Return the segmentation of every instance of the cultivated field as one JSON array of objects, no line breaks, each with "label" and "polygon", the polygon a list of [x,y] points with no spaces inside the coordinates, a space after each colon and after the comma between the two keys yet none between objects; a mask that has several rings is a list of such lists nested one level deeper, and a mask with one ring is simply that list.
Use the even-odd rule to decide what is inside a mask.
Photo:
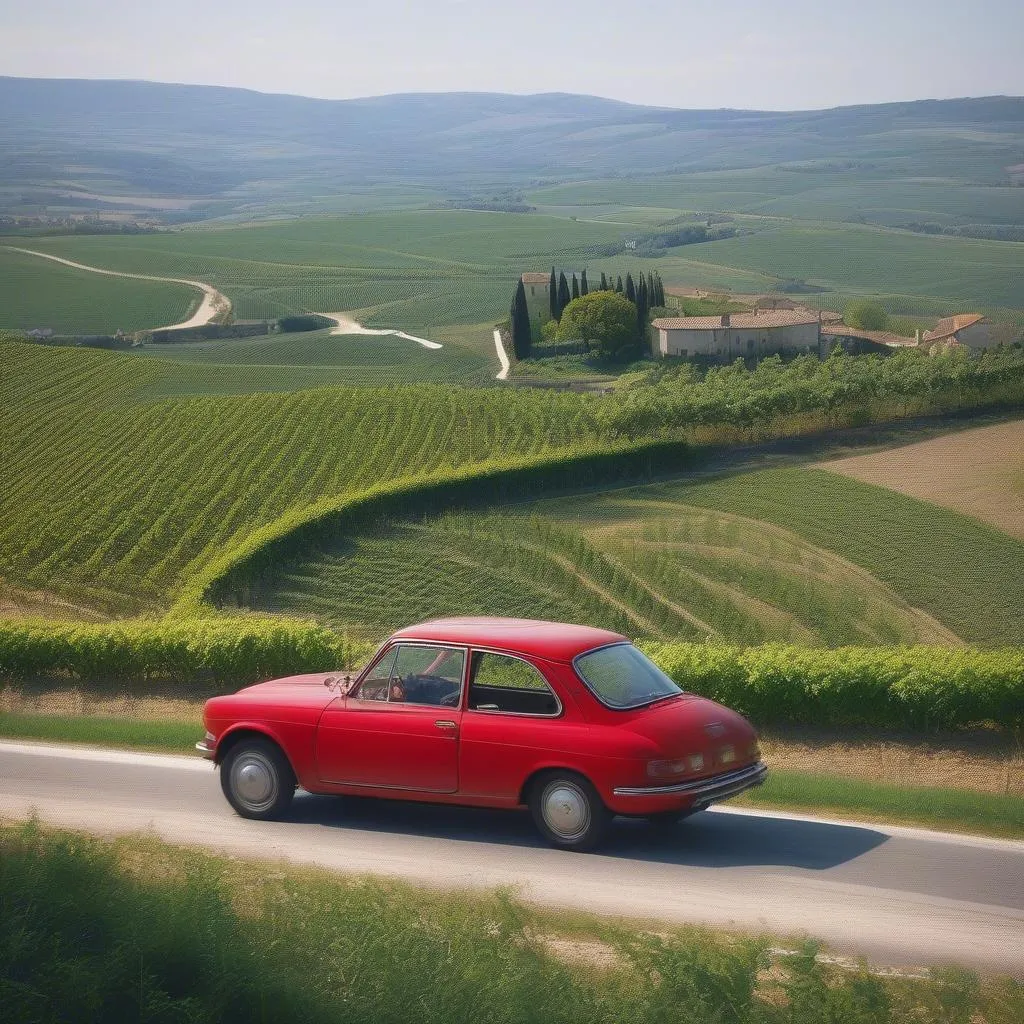
[{"label": "cultivated field", "polygon": [[1024,419],[1011,422],[956,432],[894,449],[822,462],[822,468],[940,505],[984,521],[1020,540],[1024,540]]},{"label": "cultivated field", "polygon": [[[340,539],[331,552],[308,560],[282,577],[261,608],[310,615],[372,639],[406,622],[443,614],[491,612],[594,622],[633,636],[715,638],[744,643],[778,640],[824,645],[917,642],[1015,643],[1024,627],[1018,596],[1024,587],[1024,545],[947,511],[815,470],[791,469],[741,474],[713,482],[663,484],[393,524]],[[401,567],[401,586],[395,586],[396,567]]]},{"label": "cultivated field", "polygon": [[[12,251],[0,239],[0,328],[27,330],[46,326],[59,334],[111,334],[119,328],[127,332],[184,321],[200,302],[201,296],[196,289],[182,285],[111,277],[69,267],[46,259]],[[9,242],[24,245],[24,238]]]}]

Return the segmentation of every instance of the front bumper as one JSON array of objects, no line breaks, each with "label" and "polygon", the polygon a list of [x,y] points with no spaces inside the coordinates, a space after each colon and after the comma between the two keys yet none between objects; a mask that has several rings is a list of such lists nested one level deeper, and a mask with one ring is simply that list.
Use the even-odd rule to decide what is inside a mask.
[{"label": "front bumper", "polygon": [[678,805],[679,798],[686,798],[686,804],[696,809],[701,809],[713,803],[736,795],[765,781],[768,769],[763,761],[758,762],[740,769],[708,778],[655,787],[617,787],[612,791],[618,801],[625,803],[634,797],[638,803],[648,798],[671,798]]},{"label": "front bumper", "polygon": [[216,749],[205,739],[195,743],[195,750],[208,760],[214,760],[216,756]]}]

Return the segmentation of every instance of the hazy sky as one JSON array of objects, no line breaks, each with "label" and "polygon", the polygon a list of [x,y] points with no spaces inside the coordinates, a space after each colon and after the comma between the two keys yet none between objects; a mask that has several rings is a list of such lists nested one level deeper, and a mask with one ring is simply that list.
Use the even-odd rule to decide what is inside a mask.
[{"label": "hazy sky", "polygon": [[801,109],[908,99],[1024,93],[1024,4],[1019,0],[867,0],[593,0],[589,3],[541,0],[291,0],[0,0],[0,74],[36,77],[129,78],[248,87],[262,91],[339,98],[416,91],[575,92],[665,106]]}]

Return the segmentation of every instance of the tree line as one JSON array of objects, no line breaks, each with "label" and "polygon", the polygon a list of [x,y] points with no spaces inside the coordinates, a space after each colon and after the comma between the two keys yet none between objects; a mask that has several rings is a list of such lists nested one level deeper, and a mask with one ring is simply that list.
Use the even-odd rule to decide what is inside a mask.
[{"label": "tree line", "polygon": [[[613,281],[602,270],[599,283],[592,292],[586,269],[582,270],[579,277],[573,271],[570,284],[564,271],[557,274],[554,265],[551,270],[548,287],[550,321],[559,324],[558,336],[563,340],[581,340],[588,344],[594,342],[603,355],[615,355],[643,340],[652,307],[665,307],[665,291],[658,272],[639,273],[637,282],[628,271],[624,282],[621,273]],[[511,307],[510,324],[514,354],[518,360],[529,355],[533,344],[532,330],[524,286],[521,276],[517,283]],[[631,311],[623,305],[621,299],[631,304]],[[614,324],[613,333],[608,334],[612,320]]]}]

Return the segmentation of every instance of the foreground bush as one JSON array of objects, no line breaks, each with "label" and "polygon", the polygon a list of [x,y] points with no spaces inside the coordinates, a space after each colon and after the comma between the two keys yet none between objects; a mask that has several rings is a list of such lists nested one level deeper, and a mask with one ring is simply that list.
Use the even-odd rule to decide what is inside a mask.
[{"label": "foreground bush", "polygon": [[790,723],[830,726],[859,726],[919,729],[953,729],[989,722],[1014,729],[1024,725],[1024,648],[985,650],[931,646],[885,647],[846,647],[833,650],[773,644],[744,648],[713,644],[651,644],[644,644],[644,649],[682,688],[708,696],[744,713],[757,723]]},{"label": "foreground bush", "polygon": [[523,1022],[723,1024],[789,1024],[983,1021],[987,1024],[1011,1024],[1024,1011],[1024,989],[1010,980],[984,983],[967,971],[944,970],[923,981],[877,977],[862,967],[846,970],[820,963],[810,942],[793,955],[778,955],[767,938],[721,937],[694,927],[657,935],[593,920],[574,919],[572,935],[605,942],[613,958],[605,969],[556,958],[543,938],[559,927],[559,917],[531,912],[500,893],[461,897],[424,893],[406,885],[294,871],[169,847],[147,837],[108,842],[68,833],[51,833],[33,824],[0,831],[0,1017],[24,1024],[55,1021],[248,1022]]}]

